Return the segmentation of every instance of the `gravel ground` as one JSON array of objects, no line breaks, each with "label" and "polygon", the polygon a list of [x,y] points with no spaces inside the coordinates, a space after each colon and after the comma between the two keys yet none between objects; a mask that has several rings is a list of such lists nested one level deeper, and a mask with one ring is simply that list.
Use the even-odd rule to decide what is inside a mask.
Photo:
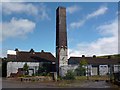
[{"label": "gravel ground", "polygon": [[2,88],[59,88],[63,87],[76,88],[76,87],[79,88],[118,88],[118,86],[110,84],[111,83],[107,83],[104,81],[76,81],[67,83],[59,82],[51,82],[53,81],[49,82],[22,82],[13,80],[7,79],[4,78],[2,81]]}]

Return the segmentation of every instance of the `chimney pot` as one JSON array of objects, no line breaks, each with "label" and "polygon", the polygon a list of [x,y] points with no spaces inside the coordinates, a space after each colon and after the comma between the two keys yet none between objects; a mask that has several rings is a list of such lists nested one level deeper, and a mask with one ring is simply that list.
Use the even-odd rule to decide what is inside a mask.
[{"label": "chimney pot", "polygon": [[96,58],[96,55],[93,55],[93,58]]},{"label": "chimney pot", "polygon": [[15,51],[19,51],[17,47],[15,50]]},{"label": "chimney pot", "polygon": [[30,52],[34,52],[33,48],[32,50],[31,48]]},{"label": "chimney pot", "polygon": [[108,59],[112,58],[110,57],[112,56],[108,56]]},{"label": "chimney pot", "polygon": [[44,50],[41,50],[41,52],[44,52]]},{"label": "chimney pot", "polygon": [[85,55],[82,55],[82,57],[85,57]]}]

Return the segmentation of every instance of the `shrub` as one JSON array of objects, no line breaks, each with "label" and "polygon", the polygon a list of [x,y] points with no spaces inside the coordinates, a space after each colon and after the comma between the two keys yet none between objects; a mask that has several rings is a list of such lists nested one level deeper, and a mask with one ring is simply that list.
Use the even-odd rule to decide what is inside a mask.
[{"label": "shrub", "polygon": [[63,77],[59,76],[57,78],[58,81],[65,79]]},{"label": "shrub", "polygon": [[79,65],[77,69],[75,71],[76,75],[79,76],[85,76],[86,74],[86,70],[85,65],[86,67],[88,63],[87,62],[84,58],[83,60],[81,60]]},{"label": "shrub", "polygon": [[29,67],[26,62],[23,67],[23,68],[25,75],[28,75],[29,71],[28,73]]},{"label": "shrub", "polygon": [[74,80],[75,78],[74,72],[72,70],[68,70],[66,76],[65,75],[64,79],[69,80]]},{"label": "shrub", "polygon": [[79,76],[85,76],[86,72],[86,69],[83,67],[79,66],[75,71],[76,75]]}]

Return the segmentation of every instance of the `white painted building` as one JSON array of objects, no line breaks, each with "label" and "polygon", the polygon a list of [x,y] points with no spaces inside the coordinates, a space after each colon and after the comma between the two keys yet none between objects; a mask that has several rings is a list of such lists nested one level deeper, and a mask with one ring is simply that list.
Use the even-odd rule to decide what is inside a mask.
[{"label": "white painted building", "polygon": [[[85,61],[89,64],[86,66],[86,73],[89,72],[89,76],[98,75],[106,75],[110,74],[110,70],[112,70],[112,72],[116,72],[120,71],[120,63],[119,65],[120,60],[119,59],[105,58],[90,57],[70,57],[70,60],[69,58],[68,63],[69,67],[71,64],[71,67],[75,66],[74,67],[76,66],[76,68],[79,64],[81,60],[87,60]],[[87,77],[87,74],[86,75]]]},{"label": "white painted building", "polygon": [[[39,62],[9,62],[7,64],[7,77],[10,77],[11,73],[17,73],[19,68],[23,68],[24,64],[27,63],[28,67],[29,66],[29,72],[32,72],[28,74],[30,74],[30,76],[36,72],[38,70],[39,66]],[[32,68],[33,70],[33,72],[30,71]],[[32,74],[31,75],[31,73],[32,73]]]},{"label": "white painted building", "polygon": [[22,70],[26,62],[29,68],[28,69],[28,71],[30,76],[31,76],[37,72],[40,66],[41,66],[45,63],[49,63],[50,66],[48,67],[50,72],[55,72],[55,64],[56,58],[49,52],[44,52],[43,50],[40,52],[34,52],[34,50],[32,49],[29,51],[20,51],[17,49],[18,50],[13,51],[15,50],[8,50],[7,53],[7,67],[6,65],[7,69],[7,75],[5,76],[10,77],[12,73],[13,74],[17,74],[21,68]]}]

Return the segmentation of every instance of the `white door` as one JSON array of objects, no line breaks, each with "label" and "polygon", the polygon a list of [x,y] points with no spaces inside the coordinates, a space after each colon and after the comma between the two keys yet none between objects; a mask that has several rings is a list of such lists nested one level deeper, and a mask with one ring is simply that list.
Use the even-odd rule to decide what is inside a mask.
[{"label": "white door", "polygon": [[29,72],[29,76],[31,76],[35,73],[32,71],[35,71],[30,69]]}]

